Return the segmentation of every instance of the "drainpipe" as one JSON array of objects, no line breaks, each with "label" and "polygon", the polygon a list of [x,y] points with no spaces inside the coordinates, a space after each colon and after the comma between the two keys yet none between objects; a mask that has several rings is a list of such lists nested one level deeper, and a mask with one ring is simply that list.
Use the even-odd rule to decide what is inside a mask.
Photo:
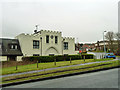
[{"label": "drainpipe", "polygon": [[40,37],[41,45],[41,57],[42,55],[42,37]]}]

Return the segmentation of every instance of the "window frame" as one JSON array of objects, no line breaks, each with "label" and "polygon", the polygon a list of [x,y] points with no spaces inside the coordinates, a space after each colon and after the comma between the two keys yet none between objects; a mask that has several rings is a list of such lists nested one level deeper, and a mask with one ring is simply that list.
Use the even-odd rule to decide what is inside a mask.
[{"label": "window frame", "polygon": [[18,50],[18,44],[10,44],[10,48],[9,46],[10,50]]},{"label": "window frame", "polygon": [[2,45],[3,46],[1,42],[0,44],[0,49],[2,49]]},{"label": "window frame", "polygon": [[59,43],[58,42],[58,36],[55,36],[55,44]]},{"label": "window frame", "polygon": [[39,44],[40,46],[39,41],[39,40],[33,40],[33,49],[39,49]]},{"label": "window frame", "polygon": [[46,35],[46,43],[49,43],[49,35]]},{"label": "window frame", "polygon": [[38,54],[33,54],[33,56],[41,56]]},{"label": "window frame", "polygon": [[68,42],[64,42],[64,50],[68,50]]}]

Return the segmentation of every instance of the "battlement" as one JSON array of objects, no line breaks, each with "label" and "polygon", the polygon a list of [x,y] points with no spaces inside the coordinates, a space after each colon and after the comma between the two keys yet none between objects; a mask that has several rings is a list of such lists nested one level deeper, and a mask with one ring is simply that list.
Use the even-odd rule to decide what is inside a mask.
[{"label": "battlement", "polygon": [[34,37],[38,37],[42,35],[40,33],[34,34],[27,34],[23,33],[17,36],[21,36]]},{"label": "battlement", "polygon": [[41,32],[46,33],[52,33],[56,34],[60,34],[63,33],[59,31],[55,31],[47,30],[40,30],[39,32],[43,33]]},{"label": "battlement", "polygon": [[68,40],[74,40],[76,38],[70,37],[63,37],[63,39]]}]

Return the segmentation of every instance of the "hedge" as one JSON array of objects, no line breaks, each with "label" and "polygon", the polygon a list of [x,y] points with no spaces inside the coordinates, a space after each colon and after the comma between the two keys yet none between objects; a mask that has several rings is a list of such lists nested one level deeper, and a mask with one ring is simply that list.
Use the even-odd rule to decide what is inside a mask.
[{"label": "hedge", "polygon": [[24,57],[22,58],[24,62],[25,61],[36,61],[37,62],[38,60],[39,64],[41,62],[54,62],[55,59],[57,61],[55,62],[62,61],[69,61],[71,57],[71,60],[79,60],[84,58],[85,55],[85,59],[93,59],[93,55],[91,54],[83,54],[81,55],[68,55],[62,56],[64,55],[50,56],[36,56]]}]

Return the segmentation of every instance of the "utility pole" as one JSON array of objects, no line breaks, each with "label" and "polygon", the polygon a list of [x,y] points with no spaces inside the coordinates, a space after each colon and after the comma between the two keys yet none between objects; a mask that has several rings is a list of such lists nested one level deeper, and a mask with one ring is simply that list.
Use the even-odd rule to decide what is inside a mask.
[{"label": "utility pole", "polygon": [[[104,48],[105,56],[106,56],[106,52],[105,43],[104,36],[104,32],[107,32],[105,31],[103,32],[103,36]],[[105,57],[105,58],[106,58],[107,57]]]}]

